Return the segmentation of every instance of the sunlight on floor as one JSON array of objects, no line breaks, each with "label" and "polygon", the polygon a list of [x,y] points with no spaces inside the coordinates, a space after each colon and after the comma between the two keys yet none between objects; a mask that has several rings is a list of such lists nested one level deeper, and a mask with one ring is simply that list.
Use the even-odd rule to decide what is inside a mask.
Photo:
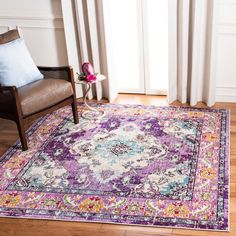
[{"label": "sunlight on floor", "polygon": [[119,94],[117,98],[113,103],[120,104],[138,104],[149,105],[166,106],[168,105],[167,98],[166,96],[159,96],[149,95],[131,94]]}]

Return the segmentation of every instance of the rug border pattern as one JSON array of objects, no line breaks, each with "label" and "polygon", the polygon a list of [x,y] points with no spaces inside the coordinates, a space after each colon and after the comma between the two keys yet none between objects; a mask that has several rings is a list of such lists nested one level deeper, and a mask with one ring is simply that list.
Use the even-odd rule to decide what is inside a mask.
[{"label": "rug border pattern", "polygon": [[[219,169],[222,171],[218,173],[221,180],[218,186],[218,195],[217,206],[219,210],[218,213],[218,225],[216,228],[215,223],[211,224],[207,223],[207,221],[189,220],[186,227],[186,219],[172,218],[159,218],[154,216],[148,217],[132,216],[131,218],[127,215],[119,219],[115,216],[110,215],[106,219],[106,214],[102,214],[74,212],[67,212],[63,215],[56,211],[52,214],[53,212],[49,210],[48,212],[42,209],[35,216],[35,210],[26,209],[0,208],[0,216],[3,217],[32,218],[43,219],[64,220],[68,221],[68,216],[72,221],[89,222],[110,223],[121,224],[142,225],[146,225],[160,227],[187,228],[191,228],[199,230],[211,230],[228,231],[229,229],[229,180],[229,158],[230,152],[229,148],[230,126],[230,114],[229,110],[223,109],[197,108],[187,107],[177,107],[177,109],[192,111],[200,110],[201,111],[221,113],[221,133],[220,137],[221,141],[221,148],[219,158]],[[0,162],[1,164],[7,161],[20,146],[19,139],[1,158]],[[35,132],[40,125],[47,119],[49,115],[38,120],[26,133],[30,135]],[[171,109],[176,110],[176,107],[172,106],[163,107],[161,106],[145,106],[146,109],[151,108]],[[139,108],[143,108],[143,105],[120,105],[108,104],[108,106],[132,107]],[[219,212],[224,213],[223,215],[219,216]],[[99,104],[100,106],[104,106],[103,104]],[[23,213],[25,217],[21,217]],[[96,106],[96,103],[91,105]],[[80,102],[78,105],[82,105]],[[226,185],[228,188],[225,188]]]}]

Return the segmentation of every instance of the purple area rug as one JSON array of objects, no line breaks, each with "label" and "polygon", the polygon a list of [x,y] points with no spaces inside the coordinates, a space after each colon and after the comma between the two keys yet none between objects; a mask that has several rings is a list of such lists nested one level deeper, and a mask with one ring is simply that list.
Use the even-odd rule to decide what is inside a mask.
[{"label": "purple area rug", "polygon": [[[28,132],[29,146],[29,151],[21,152],[19,141],[1,157],[0,168],[0,216],[9,217],[94,222],[176,227],[216,230],[228,230],[229,192],[229,113],[225,110],[146,106],[136,105],[117,105],[106,104],[93,106],[106,110],[106,116],[101,119],[91,121],[81,118],[79,125],[73,125],[70,108],[64,108],[39,120]],[[84,108],[80,103],[79,112],[83,112]]]}]

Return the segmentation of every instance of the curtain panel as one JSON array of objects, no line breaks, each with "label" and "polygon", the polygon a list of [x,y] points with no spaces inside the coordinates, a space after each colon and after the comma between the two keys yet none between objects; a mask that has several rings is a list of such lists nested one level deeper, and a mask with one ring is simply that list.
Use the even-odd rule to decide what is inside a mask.
[{"label": "curtain panel", "polygon": [[[103,74],[107,77],[107,80],[94,84],[91,91],[88,95],[89,99],[94,98],[98,100],[103,98],[108,98],[109,101],[113,101],[117,96],[117,91],[115,83],[109,75],[109,64],[107,52],[107,46],[105,33],[103,10],[102,0],[61,0],[66,40],[69,63],[80,73],[81,65],[85,62],[89,62],[93,64],[95,72]],[[82,96],[87,88],[83,87],[77,89],[78,97]]]},{"label": "curtain panel", "polygon": [[215,104],[215,66],[216,40],[215,33],[217,8],[216,7],[216,0],[169,0],[169,78],[168,99],[169,103],[178,100],[183,103],[189,103],[193,106],[197,104],[197,102],[201,101],[205,102],[209,107]]}]

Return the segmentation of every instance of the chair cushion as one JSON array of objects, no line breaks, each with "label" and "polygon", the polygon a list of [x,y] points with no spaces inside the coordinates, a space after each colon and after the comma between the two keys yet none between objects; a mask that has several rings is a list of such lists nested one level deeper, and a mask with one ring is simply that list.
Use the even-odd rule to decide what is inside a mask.
[{"label": "chair cushion", "polygon": [[12,41],[4,44],[0,44],[0,84],[3,86],[13,86],[20,87],[37,80],[43,79],[43,76],[38,69],[34,63],[26,47],[23,39],[21,38]]},{"label": "chair cushion", "polygon": [[24,116],[30,115],[36,112],[43,110],[60,102],[69,97],[73,94],[73,91],[71,83],[67,81],[59,79],[43,79],[19,88],[18,91],[21,106],[22,110]]},{"label": "chair cushion", "polygon": [[18,30],[14,29],[15,30],[11,30],[2,34],[0,34],[0,45],[3,44],[10,42],[19,38],[20,38],[20,36]]}]

